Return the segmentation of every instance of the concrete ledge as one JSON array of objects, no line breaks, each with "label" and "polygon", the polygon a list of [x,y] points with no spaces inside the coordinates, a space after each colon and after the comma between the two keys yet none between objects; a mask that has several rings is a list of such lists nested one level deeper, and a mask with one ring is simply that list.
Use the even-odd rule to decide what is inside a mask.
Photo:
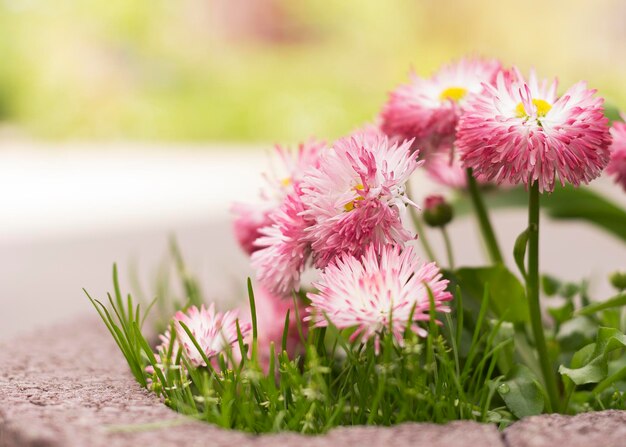
[{"label": "concrete ledge", "polygon": [[156,397],[140,387],[129,372],[125,361],[101,322],[92,316],[51,327],[32,335],[0,344],[0,446],[133,446],[138,445],[161,446],[173,445],[252,446],[320,446],[358,443],[359,447],[386,445],[442,447],[446,446],[546,446],[565,441],[568,446],[590,445],[623,446],[626,433],[626,412],[605,412],[582,415],[571,418],[553,415],[531,418],[514,425],[502,434],[494,426],[467,422],[456,422],[446,425],[407,423],[392,428],[360,427],[338,428],[323,436],[308,437],[295,434],[252,436],[225,430],[185,418],[165,407]]}]

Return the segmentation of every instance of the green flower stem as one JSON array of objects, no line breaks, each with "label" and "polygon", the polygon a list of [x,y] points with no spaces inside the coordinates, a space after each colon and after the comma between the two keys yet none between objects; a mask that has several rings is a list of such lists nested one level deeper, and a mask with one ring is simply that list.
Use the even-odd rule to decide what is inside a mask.
[{"label": "green flower stem", "polygon": [[445,226],[444,225],[441,229],[445,245],[448,262],[448,266],[450,270],[454,270],[455,269],[455,265],[452,247],[450,239],[447,230]]},{"label": "green flower stem", "polygon": [[527,289],[527,296],[532,329],[545,385],[550,402],[552,410],[557,411],[559,407],[559,396],[556,383],[555,372],[549,358],[544,332],[539,297],[539,206],[540,200],[538,183],[534,182],[530,188],[529,195],[529,205],[528,230],[529,234],[528,247],[528,266]]},{"label": "green flower stem", "polygon": [[478,220],[480,229],[487,247],[488,252],[491,260],[494,264],[503,264],[503,258],[492,226],[488,215],[487,210],[481,195],[476,181],[473,176],[472,169],[468,168],[466,172],[468,188]]},{"label": "green flower stem", "polygon": [[439,264],[437,260],[433,250],[426,236],[425,230],[417,211],[414,207],[411,207],[411,211],[410,211],[416,230],[419,239],[427,256],[430,260]]},{"label": "green flower stem", "polygon": [[[420,218],[415,207],[409,205],[408,208],[417,233],[420,241],[427,256],[431,261],[435,262],[439,265],[435,256],[432,248],[430,244],[427,239],[425,231]],[[410,182],[407,182],[406,185],[407,195],[412,199],[412,193],[411,189]]]}]

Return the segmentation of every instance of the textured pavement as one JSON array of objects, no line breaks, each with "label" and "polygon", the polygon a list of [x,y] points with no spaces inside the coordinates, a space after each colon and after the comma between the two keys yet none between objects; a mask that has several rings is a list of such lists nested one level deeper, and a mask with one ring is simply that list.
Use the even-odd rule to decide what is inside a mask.
[{"label": "textured pavement", "polygon": [[389,428],[363,427],[338,428],[323,436],[305,436],[290,434],[255,436],[229,431],[182,417],[166,407],[155,397],[139,386],[132,377],[121,354],[101,322],[92,315],[47,328],[31,335],[0,343],[0,447],[29,446],[127,446],[146,445],[155,446],[184,445],[239,446],[296,446],[301,447],[335,445],[383,446],[387,445],[420,447],[481,446],[547,447],[556,445],[617,447],[626,445],[626,412],[591,413],[572,417],[553,415],[530,418],[515,424],[500,434],[495,426],[466,422],[456,422],[446,425],[408,423]]}]

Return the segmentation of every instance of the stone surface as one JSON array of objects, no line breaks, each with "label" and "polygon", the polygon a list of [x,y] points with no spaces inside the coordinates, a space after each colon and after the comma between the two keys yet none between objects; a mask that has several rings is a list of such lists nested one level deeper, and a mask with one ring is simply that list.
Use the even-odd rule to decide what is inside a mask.
[{"label": "stone surface", "polygon": [[508,445],[518,447],[553,447],[558,445],[570,447],[626,447],[626,412],[622,411],[608,410],[608,411],[584,413],[575,416],[551,415],[536,416],[527,418],[512,425],[504,431],[504,438]]},{"label": "stone surface", "polygon": [[225,430],[180,416],[163,405],[156,397],[140,387],[131,376],[124,359],[100,321],[92,316],[48,328],[35,334],[6,342],[0,342],[0,447],[29,446],[55,447],[60,446],[183,446],[296,446],[300,447],[337,445],[438,447],[462,446],[547,446],[562,442],[571,447],[594,445],[606,447],[626,445],[626,412],[606,412],[582,415],[571,418],[553,415],[531,418],[513,425],[502,434],[494,426],[467,422],[456,422],[446,425],[408,423],[389,428],[363,427],[338,428],[323,436],[304,436],[288,433],[275,435],[253,436]]}]

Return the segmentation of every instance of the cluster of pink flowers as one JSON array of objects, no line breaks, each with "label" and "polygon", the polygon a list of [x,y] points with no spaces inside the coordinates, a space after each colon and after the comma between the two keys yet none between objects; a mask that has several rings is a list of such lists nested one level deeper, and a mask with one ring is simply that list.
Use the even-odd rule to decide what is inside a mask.
[{"label": "cluster of pink flowers", "polygon": [[[598,177],[605,168],[626,191],[626,123],[616,123],[610,131],[603,109],[603,100],[583,83],[577,83],[558,96],[556,81],[539,80],[533,71],[526,79],[516,68],[504,69],[497,60],[465,59],[442,68],[429,79],[411,75],[410,82],[392,92],[375,126],[368,126],[329,145],[314,140],[299,145],[295,150],[277,147],[277,163],[266,176],[258,204],[235,204],[234,233],[255,268],[258,340],[262,353],[280,344],[287,311],[291,311],[288,351],[296,352],[298,343],[296,313],[316,326],[332,324],[341,329],[356,328],[352,337],[373,341],[378,352],[381,333],[388,329],[401,345],[406,329],[424,336],[425,330],[417,323],[429,319],[431,294],[437,311],[448,311],[447,303],[452,297],[436,264],[420,262],[409,242],[418,237],[405,224],[407,207],[416,206],[406,194],[408,179],[422,164],[433,179],[446,186],[465,189],[468,167],[480,183],[537,185],[542,192],[552,192],[557,181],[577,186]],[[174,351],[181,350],[191,364],[197,366],[230,348],[239,357],[236,326],[237,310],[219,314],[212,305],[208,308],[191,308],[174,316],[176,335]],[[296,309],[290,296],[299,289],[303,273],[309,267],[317,270],[320,278],[312,284],[318,291],[308,292],[309,308]],[[239,326],[247,344],[251,341],[249,309],[245,309]],[[164,359],[172,337],[166,333],[157,354]],[[204,352],[201,356],[180,323],[186,324]],[[439,197],[428,206],[442,205],[443,199]]]},{"label": "cluster of pink flowers", "polygon": [[[418,326],[407,321],[410,311],[414,310],[415,322],[426,319],[427,285],[435,296],[437,310],[446,310],[442,303],[452,297],[445,290],[447,284],[433,264],[422,265],[406,244],[417,236],[405,225],[407,207],[416,206],[407,196],[405,188],[410,176],[423,162],[418,161],[419,151],[414,148],[413,141],[387,137],[376,127],[368,126],[319,151],[306,165],[300,164],[292,176],[298,179],[283,196],[281,202],[267,214],[269,224],[252,229],[256,238],[252,244],[251,260],[267,311],[267,328],[258,327],[267,341],[273,339],[282,329],[286,307],[276,304],[280,296],[289,302],[292,293],[300,289],[301,275],[308,266],[321,271],[321,284],[330,279],[352,281],[353,289],[340,300],[339,294],[309,295],[312,304],[302,314],[320,326],[326,321],[323,316],[331,308],[330,318],[337,327],[357,326],[363,340],[374,339],[378,343],[377,333],[389,326],[389,312],[393,313],[394,333],[397,337],[406,327],[418,331]],[[381,275],[379,280],[354,277],[354,265],[367,265],[364,275]],[[370,319],[361,319],[359,313],[350,315],[350,306],[343,305],[347,300],[360,307],[362,315],[368,314]],[[244,215],[238,214],[234,226],[253,228],[253,224],[241,224]],[[397,278],[398,283],[385,290],[379,289],[391,278]],[[252,236],[239,237],[240,242],[249,240]],[[360,295],[363,303],[357,301]]]},{"label": "cluster of pink flowers", "polygon": [[388,135],[417,138],[417,146],[427,149],[424,154],[425,166],[433,179],[445,185],[458,188],[466,186],[463,168],[473,168],[474,175],[479,182],[490,182],[528,185],[536,181],[541,191],[552,192],[557,177],[561,184],[570,183],[576,186],[598,177],[610,159],[608,122],[603,113],[603,99],[595,96],[595,90],[589,89],[583,81],[571,87],[561,96],[557,96],[557,82],[539,81],[533,71],[527,79],[515,68],[506,70],[495,60],[466,59],[443,68],[428,80],[412,75],[410,84],[399,86],[392,94],[382,113],[382,128]]},{"label": "cluster of pink flowers", "polygon": [[378,248],[391,244],[403,244],[416,236],[404,227],[404,215],[407,206],[414,206],[405,193],[405,184],[411,174],[420,164],[417,160],[418,153],[410,150],[411,142],[395,143],[380,133],[357,133],[336,142],[330,147],[320,153],[315,163],[304,170],[301,180],[270,215],[270,225],[259,229],[260,237],[253,243],[258,249],[251,255],[252,265],[261,284],[274,294],[287,296],[293,291],[299,289],[301,274],[310,263],[317,268],[324,268],[334,259],[343,254],[358,256],[371,244]]}]

